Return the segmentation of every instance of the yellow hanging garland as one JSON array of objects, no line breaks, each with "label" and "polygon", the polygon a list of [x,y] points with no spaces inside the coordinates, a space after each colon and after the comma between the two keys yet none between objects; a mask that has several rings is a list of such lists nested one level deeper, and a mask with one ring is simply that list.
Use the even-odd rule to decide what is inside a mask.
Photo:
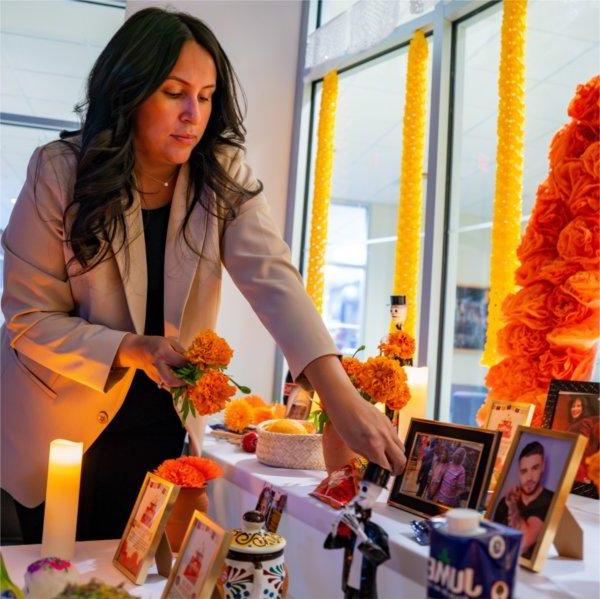
[{"label": "yellow hanging garland", "polygon": [[324,289],[324,268],[326,252],[329,210],[333,167],[333,156],[336,112],[338,89],[338,77],[336,71],[331,71],[324,77],[320,107],[313,198],[307,280],[307,291],[319,312],[322,313]]},{"label": "yellow hanging garland", "polygon": [[403,123],[403,139],[397,227],[397,237],[395,255],[394,295],[406,295],[409,308],[404,330],[414,337],[416,323],[418,276],[420,268],[420,234],[422,218],[422,171],[424,160],[426,124],[428,57],[428,44],[422,31],[418,30],[414,34],[409,46],[406,82],[406,96]]},{"label": "yellow hanging garland", "polygon": [[490,272],[490,289],[487,332],[485,347],[481,360],[482,365],[492,366],[502,359],[497,350],[497,335],[503,324],[501,305],[507,295],[515,290],[514,274],[519,265],[516,252],[521,236],[520,228],[522,213],[522,183],[524,152],[525,92],[525,45],[527,4],[526,0],[512,0],[503,2],[503,11],[499,81],[499,103],[497,123],[497,151],[494,208],[491,239]]}]

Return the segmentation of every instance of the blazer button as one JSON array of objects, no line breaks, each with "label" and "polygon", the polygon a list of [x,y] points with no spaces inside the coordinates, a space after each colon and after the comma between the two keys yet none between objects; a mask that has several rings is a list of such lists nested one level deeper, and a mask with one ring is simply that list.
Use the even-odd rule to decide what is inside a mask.
[{"label": "blazer button", "polygon": [[106,411],[100,411],[97,416],[97,421],[101,424],[105,424],[108,420],[108,415]]}]

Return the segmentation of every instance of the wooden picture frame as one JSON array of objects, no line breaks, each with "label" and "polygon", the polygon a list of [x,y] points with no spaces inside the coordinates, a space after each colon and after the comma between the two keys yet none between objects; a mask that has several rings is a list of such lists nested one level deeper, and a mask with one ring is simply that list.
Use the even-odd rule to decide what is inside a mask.
[{"label": "wooden picture frame", "polygon": [[233,533],[225,530],[214,522],[205,514],[195,509],[187,530],[174,566],[160,599],[185,599],[192,597],[199,599],[211,599],[232,539]]},{"label": "wooden picture frame", "polygon": [[[171,554],[165,534],[166,525],[179,491],[180,487],[153,474],[148,472],[142,484],[132,511],[113,559],[113,565],[133,582],[138,585],[144,584],[150,566],[157,557],[157,552],[166,553],[169,560]],[[170,562],[164,569],[159,563],[159,572],[169,572]]]},{"label": "wooden picture frame", "polygon": [[[572,527],[574,537],[578,535],[577,526],[565,506],[587,440],[578,434],[519,426],[517,432],[486,513],[487,519],[517,528],[519,520],[530,528],[541,522],[541,527],[532,545],[530,537],[523,539],[519,561],[521,565],[536,572],[541,570],[551,544],[555,539],[559,526],[567,524]],[[526,503],[522,500],[528,485],[531,490],[526,495],[534,495],[536,488],[542,488],[531,501]],[[541,454],[538,445],[542,448]]]},{"label": "wooden picture frame", "polygon": [[[587,466],[584,459],[600,450],[600,383],[596,382],[561,380],[552,380],[549,389],[545,407],[543,427],[550,430],[578,432],[588,439],[584,455],[577,471],[571,492],[583,496],[599,499],[599,490],[587,476]],[[579,399],[579,413],[571,414],[572,403],[576,411]]]},{"label": "wooden picture frame", "polygon": [[407,459],[406,470],[395,479],[388,498],[388,504],[425,517],[438,516],[452,507],[466,507],[479,510],[484,502],[492,473],[499,444],[501,433],[480,428],[413,418],[410,423],[405,443]]},{"label": "wooden picture frame", "polygon": [[519,425],[526,426],[530,426],[534,415],[535,407],[533,404],[521,402],[515,402],[500,400],[493,400],[491,404],[488,416],[484,428],[491,430],[497,430],[501,433],[501,437],[496,460],[495,471],[500,472],[508,454],[518,427]]}]

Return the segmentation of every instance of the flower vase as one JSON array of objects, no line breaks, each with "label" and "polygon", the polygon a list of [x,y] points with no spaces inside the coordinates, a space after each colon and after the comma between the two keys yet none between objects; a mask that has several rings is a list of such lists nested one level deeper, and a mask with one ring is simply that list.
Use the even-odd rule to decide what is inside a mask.
[{"label": "flower vase", "polygon": [[206,484],[202,487],[198,488],[181,488],[174,505],[166,527],[166,533],[171,549],[174,553],[178,553],[186,533],[190,521],[195,510],[206,513],[208,509],[208,498]]},{"label": "flower vase", "polygon": [[358,456],[345,442],[338,433],[330,421],[324,424],[322,440],[323,446],[323,453],[326,469],[329,474],[343,467],[352,461],[352,459]]}]

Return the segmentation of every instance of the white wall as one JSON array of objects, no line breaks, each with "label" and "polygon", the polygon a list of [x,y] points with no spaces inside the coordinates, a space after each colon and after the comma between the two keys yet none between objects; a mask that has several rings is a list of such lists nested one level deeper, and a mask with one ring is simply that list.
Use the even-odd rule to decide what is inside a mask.
[{"label": "white wall", "polygon": [[[272,1],[225,1],[181,0],[168,3],[142,0],[130,0],[127,4],[126,17],[148,6],[168,6],[193,15],[204,21],[214,32],[233,64],[247,97],[248,108],[246,117],[248,161],[263,184],[276,221],[282,232],[284,228],[292,132],[294,101],[301,20],[301,2],[296,0]],[[276,346],[274,342],[229,277],[225,274],[220,317],[216,331],[229,341],[236,353],[229,370],[237,380],[269,400],[273,394],[273,378]]]}]

